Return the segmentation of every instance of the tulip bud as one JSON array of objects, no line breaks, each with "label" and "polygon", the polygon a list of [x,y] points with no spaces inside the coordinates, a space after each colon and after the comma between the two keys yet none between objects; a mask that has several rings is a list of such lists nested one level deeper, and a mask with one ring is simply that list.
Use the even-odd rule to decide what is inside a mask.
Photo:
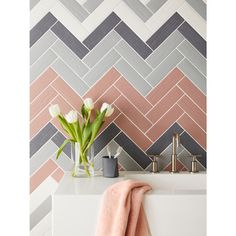
[{"label": "tulip bud", "polygon": [[101,108],[100,111],[102,112],[106,109],[107,109],[106,112],[105,117],[107,117],[111,116],[114,111],[114,107],[113,109],[112,106],[106,103],[103,103]]},{"label": "tulip bud", "polygon": [[66,113],[65,118],[68,123],[73,123],[77,121],[78,119],[77,111],[71,110],[67,115]]},{"label": "tulip bud", "polygon": [[57,117],[60,113],[60,108],[58,104],[54,104],[56,105],[52,105],[49,107],[49,111],[50,115],[54,118]]},{"label": "tulip bud", "polygon": [[84,105],[86,110],[92,110],[94,108],[94,104],[92,99],[90,98],[86,98],[84,101]]}]

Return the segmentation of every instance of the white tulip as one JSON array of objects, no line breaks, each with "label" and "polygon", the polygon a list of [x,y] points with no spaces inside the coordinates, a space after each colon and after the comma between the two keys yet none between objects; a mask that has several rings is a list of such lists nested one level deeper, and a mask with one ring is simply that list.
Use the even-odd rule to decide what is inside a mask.
[{"label": "white tulip", "polygon": [[73,123],[77,121],[78,119],[77,111],[71,110],[67,115],[66,113],[65,118],[68,123]]},{"label": "white tulip", "polygon": [[90,98],[86,98],[84,101],[85,108],[88,110],[92,110],[94,108],[94,104],[92,99]]},{"label": "white tulip", "polygon": [[111,116],[114,111],[114,107],[113,109],[112,106],[110,104],[104,103],[103,103],[101,108],[100,111],[103,112],[106,108],[107,110],[105,116],[106,117],[107,117]]},{"label": "white tulip", "polygon": [[52,105],[49,107],[49,111],[50,115],[54,118],[57,117],[60,113],[60,108],[58,104],[54,104],[56,105]]}]

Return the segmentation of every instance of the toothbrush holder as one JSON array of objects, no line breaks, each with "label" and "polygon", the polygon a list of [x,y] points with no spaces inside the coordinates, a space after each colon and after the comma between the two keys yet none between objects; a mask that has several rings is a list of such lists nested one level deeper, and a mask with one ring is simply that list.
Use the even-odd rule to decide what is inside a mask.
[{"label": "toothbrush holder", "polygon": [[103,156],[102,159],[103,175],[105,177],[112,178],[117,177],[119,176],[118,165],[118,158],[114,158],[112,155],[110,159],[109,156]]}]

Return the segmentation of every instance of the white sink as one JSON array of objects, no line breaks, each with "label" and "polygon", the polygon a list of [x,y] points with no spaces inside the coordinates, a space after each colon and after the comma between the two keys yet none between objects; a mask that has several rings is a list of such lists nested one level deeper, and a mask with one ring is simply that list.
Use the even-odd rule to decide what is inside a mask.
[{"label": "white sink", "polygon": [[206,236],[206,176],[205,172],[192,174],[186,172],[173,174],[166,172],[154,174],[147,172],[121,172],[119,178],[105,178],[98,176],[91,178],[71,178],[70,173],[66,173],[59,185],[58,189],[53,196],[53,208],[52,212],[53,218],[53,227],[52,225],[53,236],[77,235],[86,236],[92,236],[94,235],[101,198],[102,194],[106,188],[116,182],[126,179],[135,179],[147,182],[152,186],[153,190],[146,194],[144,200],[144,206],[147,216],[151,232],[153,236]]}]

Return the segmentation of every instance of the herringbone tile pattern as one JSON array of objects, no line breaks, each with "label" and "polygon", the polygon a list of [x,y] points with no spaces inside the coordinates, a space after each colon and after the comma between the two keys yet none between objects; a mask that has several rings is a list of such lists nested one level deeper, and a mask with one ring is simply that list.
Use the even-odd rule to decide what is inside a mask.
[{"label": "herringbone tile pattern", "polygon": [[101,157],[106,154],[106,145],[110,145],[112,150],[116,150],[118,145],[122,146],[123,150],[119,160],[120,170],[149,170],[151,161],[147,154],[161,154],[160,165],[161,170],[169,170],[170,166],[171,144],[171,137],[174,131],[181,134],[181,146],[178,150],[178,169],[183,171],[190,170],[191,160],[188,156],[192,154],[202,154],[198,160],[199,168],[204,171],[206,166],[206,6],[204,1],[166,0],[161,1],[147,0],[69,0],[31,0],[30,61],[30,167],[31,215],[31,235],[43,235],[50,227],[51,195],[63,175],[64,171],[70,170],[72,164],[69,144],[65,149],[61,158],[55,161],[55,153],[66,137],[57,120],[51,118],[48,112],[50,104],[59,103],[64,114],[72,109],[80,110],[84,98],[92,97],[98,109],[104,101],[111,103],[115,108],[115,113],[107,121],[95,142],[95,169],[101,169]]}]

